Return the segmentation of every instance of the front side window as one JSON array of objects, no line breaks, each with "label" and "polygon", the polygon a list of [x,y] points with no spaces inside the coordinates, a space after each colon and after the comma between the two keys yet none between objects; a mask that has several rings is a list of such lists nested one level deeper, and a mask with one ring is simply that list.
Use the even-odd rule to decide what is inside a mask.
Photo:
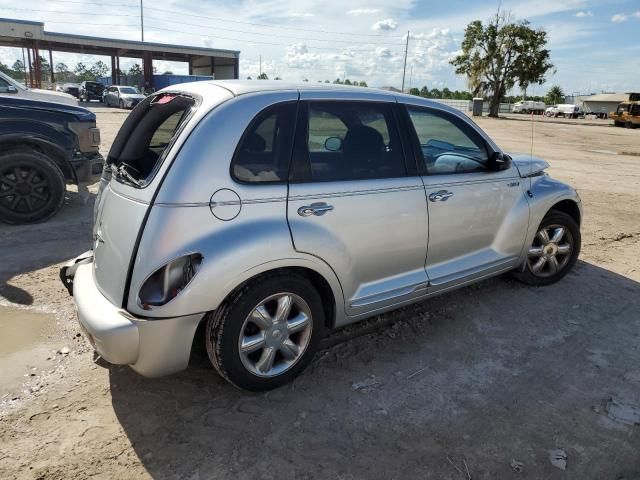
[{"label": "front side window", "polygon": [[407,172],[391,105],[386,104],[359,102],[311,102],[309,106],[307,147],[311,181],[335,181],[403,177]]},{"label": "front side window", "polygon": [[122,87],[121,89],[120,87],[120,92],[124,94],[136,94],[139,92],[133,87]]},{"label": "front side window", "polygon": [[275,105],[265,110],[256,117],[245,132],[236,151],[231,168],[233,176],[239,181],[252,183],[281,182],[287,180],[295,127],[296,102]]},{"label": "front side window", "polygon": [[422,155],[427,174],[445,174],[487,171],[488,157],[487,149],[484,141],[478,133],[462,120],[458,119],[447,113],[413,107],[408,107],[408,112],[416,132],[420,146],[419,154]]}]

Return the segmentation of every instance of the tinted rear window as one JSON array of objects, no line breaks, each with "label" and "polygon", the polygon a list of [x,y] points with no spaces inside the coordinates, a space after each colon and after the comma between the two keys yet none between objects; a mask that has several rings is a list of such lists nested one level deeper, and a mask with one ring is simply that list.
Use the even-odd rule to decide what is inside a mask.
[{"label": "tinted rear window", "polygon": [[146,99],[135,108],[124,123],[115,139],[106,162],[112,165],[117,169],[125,170],[120,177],[123,181],[137,182],[139,186],[143,186],[150,181],[187,119],[196,107],[197,102],[195,97],[179,94],[160,94]]}]

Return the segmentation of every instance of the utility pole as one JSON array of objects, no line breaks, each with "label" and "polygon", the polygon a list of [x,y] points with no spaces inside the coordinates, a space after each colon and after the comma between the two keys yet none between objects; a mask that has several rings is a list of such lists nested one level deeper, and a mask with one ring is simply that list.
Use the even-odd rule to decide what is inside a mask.
[{"label": "utility pole", "polygon": [[403,70],[402,85],[401,92],[404,93],[405,78],[406,72],[406,64],[407,60],[408,46],[409,36],[410,32],[408,31],[407,33],[405,49],[404,64]]},{"label": "utility pole", "polygon": [[144,42],[144,30],[143,11],[143,0],[140,0],[140,12],[141,32],[141,41]]}]

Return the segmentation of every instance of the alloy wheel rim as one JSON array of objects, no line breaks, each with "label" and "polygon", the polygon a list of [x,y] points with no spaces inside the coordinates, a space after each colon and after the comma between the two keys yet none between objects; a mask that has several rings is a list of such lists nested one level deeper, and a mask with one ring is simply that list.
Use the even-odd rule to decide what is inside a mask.
[{"label": "alloy wheel rim", "polygon": [[302,357],[311,339],[311,333],[313,326],[309,305],[299,296],[292,293],[284,292],[269,296],[256,305],[251,311],[243,323],[238,344],[238,348],[242,362],[245,368],[258,377],[274,377],[282,374],[295,365]]},{"label": "alloy wheel rim", "polygon": [[542,278],[550,277],[556,274],[565,268],[570,260],[573,249],[573,238],[569,230],[563,225],[555,224],[540,228],[535,237],[533,242],[528,251],[528,269],[535,275]]},{"label": "alloy wheel rim", "polygon": [[38,170],[28,166],[17,166],[4,170],[0,175],[0,205],[6,209],[16,213],[24,213],[28,214],[33,213],[43,208],[47,204],[50,195],[48,182],[41,174]]},{"label": "alloy wheel rim", "polygon": [[282,374],[294,366],[304,354],[311,338],[312,330],[312,318],[311,311],[307,303],[299,296],[292,293],[284,292],[269,296],[256,305],[251,311],[245,320],[241,329],[238,346],[241,360],[245,368],[255,375],[261,377],[274,377]]}]

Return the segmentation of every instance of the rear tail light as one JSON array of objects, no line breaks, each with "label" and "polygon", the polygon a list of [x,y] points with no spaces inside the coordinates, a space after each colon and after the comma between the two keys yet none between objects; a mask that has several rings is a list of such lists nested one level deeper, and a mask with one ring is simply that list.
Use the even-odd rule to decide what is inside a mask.
[{"label": "rear tail light", "polygon": [[197,253],[195,254],[187,255],[171,261],[161,268],[156,271],[145,281],[140,290],[139,295],[139,305],[145,310],[149,310],[153,307],[161,306],[166,304],[178,295],[189,283],[196,274],[201,264],[203,256]]}]

